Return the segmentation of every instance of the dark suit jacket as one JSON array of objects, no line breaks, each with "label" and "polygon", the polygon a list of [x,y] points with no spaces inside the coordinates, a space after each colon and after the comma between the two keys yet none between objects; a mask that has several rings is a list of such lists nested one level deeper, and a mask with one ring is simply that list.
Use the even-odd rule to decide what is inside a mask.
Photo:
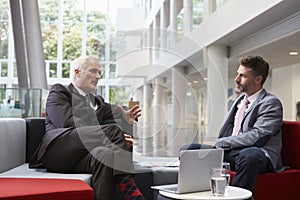
[{"label": "dark suit jacket", "polygon": [[46,105],[46,120],[45,118],[46,131],[41,144],[38,148],[33,157],[30,163],[30,167],[37,167],[42,165],[41,161],[40,161],[46,150],[48,146],[54,139],[63,134],[71,131],[76,128],[87,126],[96,126],[102,124],[107,120],[114,121],[114,119],[123,117],[121,111],[116,104],[114,105],[104,102],[104,99],[100,96],[95,96],[90,94],[92,101],[99,107],[96,111],[91,107],[86,105],[85,101],[83,96],[79,94],[75,87],[71,84],[67,87],[60,84],[55,84],[51,89],[49,93]]},{"label": "dark suit jacket", "polygon": [[281,156],[282,142],[281,129],[283,122],[283,110],[282,105],[279,99],[273,95],[267,92],[263,89],[257,99],[247,111],[243,120],[241,127],[240,134],[236,136],[231,136],[233,128],[234,122],[234,118],[237,108],[238,103],[245,97],[242,94],[234,103],[229,112],[228,116],[221,129],[219,134],[219,138],[216,142],[216,146],[225,148],[230,149],[250,147],[252,146],[257,147],[264,151],[265,155],[269,158],[273,165],[274,169],[280,170],[282,167]]}]

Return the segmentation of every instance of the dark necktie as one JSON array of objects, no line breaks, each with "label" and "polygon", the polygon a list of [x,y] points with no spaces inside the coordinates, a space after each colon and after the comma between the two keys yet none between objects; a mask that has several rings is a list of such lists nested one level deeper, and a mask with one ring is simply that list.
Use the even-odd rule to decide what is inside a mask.
[{"label": "dark necktie", "polygon": [[87,106],[90,107],[91,105],[91,104],[90,101],[91,103],[90,96],[89,95],[85,95],[85,101]]},{"label": "dark necktie", "polygon": [[238,110],[235,117],[234,126],[233,130],[232,135],[238,135],[239,131],[241,127],[241,123],[244,117],[246,109],[249,103],[249,101],[246,97],[243,101],[242,99],[241,106]]}]

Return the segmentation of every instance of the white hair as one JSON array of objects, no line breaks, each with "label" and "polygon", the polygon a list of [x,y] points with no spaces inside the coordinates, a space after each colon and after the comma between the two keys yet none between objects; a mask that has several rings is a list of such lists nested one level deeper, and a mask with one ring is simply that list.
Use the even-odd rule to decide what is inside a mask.
[{"label": "white hair", "polygon": [[75,78],[75,71],[76,69],[81,70],[85,70],[87,68],[90,61],[95,60],[99,62],[99,59],[96,58],[91,56],[87,56],[83,57],[80,57],[75,59],[71,62],[70,69],[70,76],[72,79],[73,81]]}]

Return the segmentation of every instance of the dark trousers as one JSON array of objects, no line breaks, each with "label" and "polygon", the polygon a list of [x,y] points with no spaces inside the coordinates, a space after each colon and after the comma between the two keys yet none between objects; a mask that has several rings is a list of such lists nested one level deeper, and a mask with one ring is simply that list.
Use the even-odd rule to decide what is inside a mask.
[{"label": "dark trousers", "polygon": [[[235,186],[247,189],[253,192],[256,184],[257,175],[264,172],[275,172],[270,161],[265,155],[263,151],[256,147],[249,147],[241,149],[224,150],[224,161],[230,163],[231,169],[232,171],[236,171],[236,175],[234,177],[232,181],[232,185]],[[187,144],[182,147],[181,150],[201,149],[214,148],[213,146],[202,144],[193,143],[191,144]]]},{"label": "dark trousers", "polygon": [[248,147],[248,148],[225,151],[224,157],[224,161],[231,163],[232,169],[237,172],[232,181],[232,185],[250,190],[252,193],[254,190],[258,174],[266,172],[275,172],[270,161],[265,155],[263,151],[256,147]]},{"label": "dark trousers", "polygon": [[113,194],[116,184],[115,176],[119,175],[130,174],[134,172],[132,161],[132,155],[131,148],[127,146],[123,132],[118,125],[110,124],[110,125],[83,127],[77,128],[58,137],[49,145],[47,150],[42,159],[44,165],[49,171],[60,172],[92,173],[92,185],[94,189],[95,199],[100,200],[108,200],[113,199]]}]

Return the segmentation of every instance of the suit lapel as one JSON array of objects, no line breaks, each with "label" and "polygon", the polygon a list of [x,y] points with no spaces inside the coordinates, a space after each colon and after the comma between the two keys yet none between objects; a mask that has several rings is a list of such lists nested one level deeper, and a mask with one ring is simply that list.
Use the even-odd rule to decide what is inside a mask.
[{"label": "suit lapel", "polygon": [[265,89],[263,89],[260,93],[256,100],[254,101],[250,108],[246,111],[244,119],[245,119],[249,114],[256,106],[264,97],[267,93]]},{"label": "suit lapel", "polygon": [[223,125],[220,130],[219,134],[219,138],[222,137],[230,136],[232,134],[232,130],[234,125],[234,120],[235,114],[237,110],[237,106],[242,99],[243,99],[245,95],[240,95],[235,101],[231,107],[229,111],[228,115]]}]

